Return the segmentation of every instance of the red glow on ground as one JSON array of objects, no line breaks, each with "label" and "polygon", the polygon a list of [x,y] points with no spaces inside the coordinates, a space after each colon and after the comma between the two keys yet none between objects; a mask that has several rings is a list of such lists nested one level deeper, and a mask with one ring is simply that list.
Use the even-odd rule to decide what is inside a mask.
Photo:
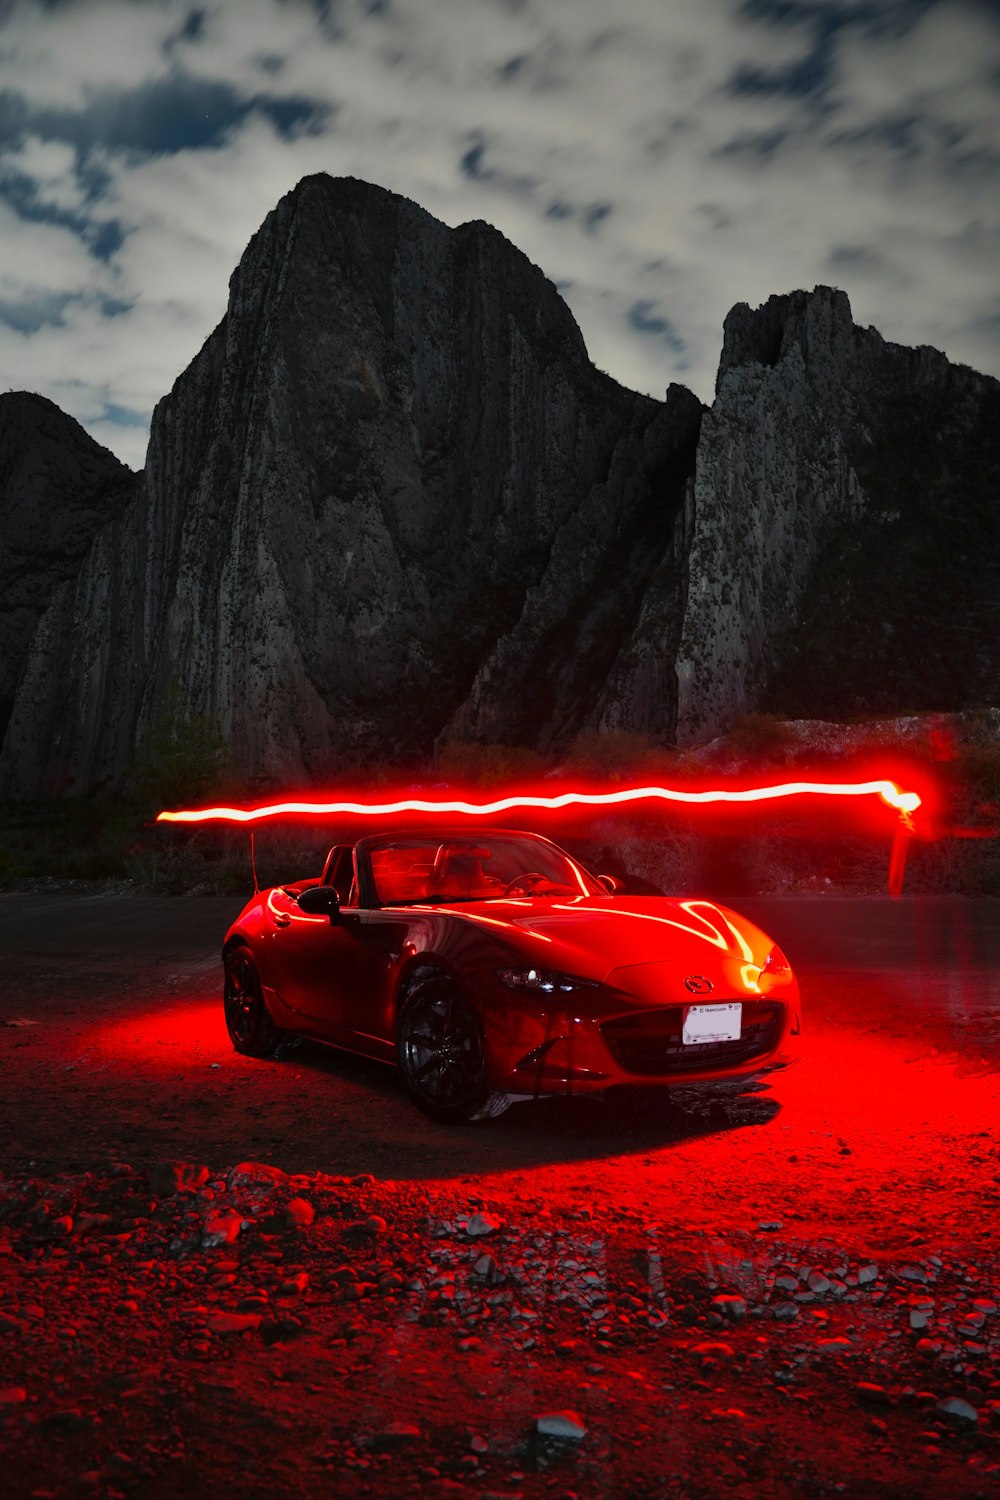
[{"label": "red glow on ground", "polygon": [[695,805],[753,803],[804,796],[851,798],[876,797],[908,820],[923,801],[917,792],[902,789],[895,781],[883,778],[859,782],[801,781],[741,789],[715,788],[699,791],[653,786],[638,787],[606,792],[569,791],[550,796],[520,793],[485,802],[451,799],[403,798],[391,802],[289,800],[250,808],[216,807],[159,812],[156,822],[195,823],[214,821],[249,823],[280,817],[313,816],[359,816],[388,817],[412,812],[468,816],[494,816],[517,809],[558,810],[574,806],[598,808],[654,801]]}]

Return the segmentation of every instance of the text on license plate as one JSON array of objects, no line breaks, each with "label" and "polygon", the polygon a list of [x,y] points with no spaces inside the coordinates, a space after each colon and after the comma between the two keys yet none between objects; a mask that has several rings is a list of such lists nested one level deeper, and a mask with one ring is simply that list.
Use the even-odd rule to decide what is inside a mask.
[{"label": "text on license plate", "polygon": [[723,1004],[691,1005],[686,1008],[682,1028],[682,1044],[688,1044],[740,1039],[741,1032],[742,1006],[738,1001]]}]

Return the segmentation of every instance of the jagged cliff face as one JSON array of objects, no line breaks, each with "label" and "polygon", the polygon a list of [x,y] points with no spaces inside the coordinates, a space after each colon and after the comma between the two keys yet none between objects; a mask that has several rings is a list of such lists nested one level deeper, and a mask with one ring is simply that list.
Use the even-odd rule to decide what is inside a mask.
[{"label": "jagged cliff face", "polygon": [[1000,698],[1000,653],[996,653],[1000,569],[1000,384],[950,363],[938,351],[888,345],[875,330],[855,328],[845,294],[819,288],[774,298],[755,312],[739,304],[727,320],[715,402],[703,425],[698,451],[688,596],[678,659],[678,740],[695,744],[726,728],[738,715],[758,706],[791,715],[842,717],[861,713],[958,709]]},{"label": "jagged cliff face", "polygon": [[97,530],[120,514],[130,496],[133,476],[112,454],[100,446],[71,418],[45,398],[25,392],[0,393],[0,743],[6,729],[20,675],[40,619],[57,593],[74,579]]},{"label": "jagged cliff face", "polygon": [[308,178],[270,214],[232,277],[228,314],[155,412],[145,472],[133,477],[39,397],[0,397],[0,669],[0,702],[13,700],[0,760],[0,796],[25,798],[114,787],[136,746],[164,714],[218,718],[247,785],[311,783],[371,762],[406,766],[448,740],[474,738],[558,749],[583,729],[628,729],[668,743],[705,741],[752,707],[830,718],[862,712],[957,709],[1000,699],[997,611],[1000,594],[1000,386],[927,350],[904,350],[854,326],[846,296],[822,287],[734,309],[727,321],[715,404],[708,413],[680,386],[660,402],[626,391],[590,365],[576,325],[551,283],[498,233],[482,223],[450,230],[404,199],[357,181]]},{"label": "jagged cliff face", "polygon": [[[573,318],[544,276],[494,230],[480,223],[450,231],[408,201],[364,183],[308,178],[270,214],[233,276],[228,315],[155,413],[145,473],[128,511],[97,534],[75,582],[55,595],[36,631],[0,763],[8,796],[110,784],[167,703],[177,715],[217,715],[241,767],[261,780],[295,782],[371,759],[387,761],[426,755],[441,734],[470,733],[550,742],[621,715],[624,701],[631,726],[669,735],[674,715],[671,633],[676,640],[685,492],[702,408],[680,389],[664,404],[626,391],[591,367]],[[668,618],[649,621],[650,599],[660,596]],[[666,646],[650,661],[649,642],[665,634]]]}]

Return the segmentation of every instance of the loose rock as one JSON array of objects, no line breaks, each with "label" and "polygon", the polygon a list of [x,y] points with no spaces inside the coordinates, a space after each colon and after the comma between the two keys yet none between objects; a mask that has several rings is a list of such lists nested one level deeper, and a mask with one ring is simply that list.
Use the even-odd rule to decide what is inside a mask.
[{"label": "loose rock", "polygon": [[939,1415],[952,1421],[957,1425],[973,1424],[978,1422],[978,1411],[968,1402],[961,1398],[952,1396],[938,1402],[935,1409]]},{"label": "loose rock", "polygon": [[472,1238],[481,1237],[496,1233],[503,1227],[502,1221],[486,1211],[477,1211],[468,1220],[465,1227],[466,1234]]},{"label": "loose rock", "polygon": [[536,1418],[535,1428],[539,1435],[577,1442],[582,1441],[587,1433],[587,1428],[578,1414],[570,1410],[544,1413]]},{"label": "loose rock", "polygon": [[307,1200],[301,1197],[292,1197],[285,1206],[284,1213],[285,1222],[292,1228],[306,1228],[314,1222],[315,1212],[313,1205]]}]

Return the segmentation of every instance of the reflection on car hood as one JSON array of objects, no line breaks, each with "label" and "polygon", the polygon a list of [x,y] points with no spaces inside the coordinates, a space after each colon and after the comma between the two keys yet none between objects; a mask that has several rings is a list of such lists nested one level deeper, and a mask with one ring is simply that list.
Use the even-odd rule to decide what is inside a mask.
[{"label": "reflection on car hood", "polygon": [[[728,957],[763,965],[771,942],[751,922],[726,908],[704,899],[679,900],[621,896],[602,898],[540,898],[485,902],[451,908],[456,916],[490,929],[494,936],[512,943],[537,966],[603,980],[616,967],[669,961],[699,971]],[[443,902],[439,910],[450,909]]]}]

